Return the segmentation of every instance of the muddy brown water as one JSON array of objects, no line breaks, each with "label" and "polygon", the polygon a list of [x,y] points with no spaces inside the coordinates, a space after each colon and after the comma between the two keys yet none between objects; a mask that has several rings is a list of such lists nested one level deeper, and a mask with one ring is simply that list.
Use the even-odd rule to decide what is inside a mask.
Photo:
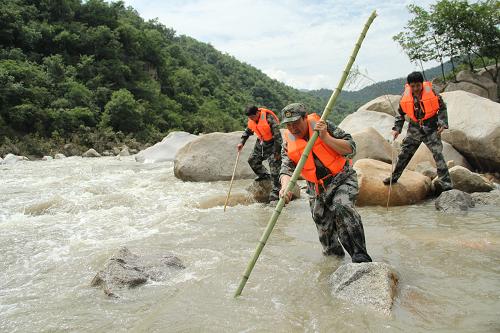
[{"label": "muddy brown water", "polygon": [[[375,260],[390,263],[399,273],[400,283],[392,317],[387,318],[364,308],[333,299],[328,289],[328,276],[347,259],[323,258],[306,199],[295,201],[285,209],[241,297],[236,300],[232,297],[241,275],[273,210],[261,204],[235,205],[223,213],[222,206],[210,207],[225,197],[229,182],[189,183],[174,178],[171,163],[137,164],[132,157],[87,159],[74,157],[61,160],[19,163],[11,166],[0,165],[0,331],[5,332],[378,332],[499,332],[500,326],[500,210],[495,206],[478,207],[465,214],[445,214],[436,212],[432,202],[412,206],[391,208],[388,213],[383,207],[364,207],[359,209],[364,223],[369,252]],[[101,290],[90,287],[90,282],[97,271],[114,251],[124,245],[131,249],[175,252],[188,267],[170,280],[124,291],[119,299],[107,298]],[[242,193],[250,181],[236,181],[234,193]]]}]

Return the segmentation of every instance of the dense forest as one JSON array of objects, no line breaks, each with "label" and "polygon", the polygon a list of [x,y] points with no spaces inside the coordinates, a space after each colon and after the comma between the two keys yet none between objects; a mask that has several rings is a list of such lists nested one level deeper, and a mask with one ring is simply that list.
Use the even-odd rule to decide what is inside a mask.
[{"label": "dense forest", "polygon": [[192,38],[176,35],[175,31],[156,21],[144,21],[133,8],[127,7],[121,2],[66,0],[0,0],[0,132],[1,155],[13,149],[25,154],[40,155],[49,153],[59,145],[70,142],[82,147],[97,146],[101,149],[126,139],[154,143],[172,130],[183,130],[195,133],[238,130],[243,128],[245,120],[243,110],[249,103],[264,106],[278,111],[289,102],[302,101],[313,111],[320,112],[323,107],[321,99],[273,80],[257,69]]}]

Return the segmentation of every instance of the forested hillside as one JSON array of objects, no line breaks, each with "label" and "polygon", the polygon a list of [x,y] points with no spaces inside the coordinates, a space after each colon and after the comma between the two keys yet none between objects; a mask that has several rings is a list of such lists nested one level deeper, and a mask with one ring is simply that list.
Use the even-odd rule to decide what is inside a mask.
[{"label": "forested hillside", "polygon": [[[273,80],[257,69],[215,49],[210,45],[185,36],[177,36],[173,30],[156,21],[145,21],[131,8],[126,8],[122,2],[67,0],[52,1],[0,0],[0,132],[0,145],[32,140],[41,141],[54,140],[60,143],[75,141],[83,146],[91,146],[97,141],[116,140],[128,136],[142,142],[153,142],[160,139],[170,130],[179,129],[194,133],[239,130],[244,124],[243,108],[253,103],[278,111],[289,102],[302,101],[314,111],[321,111],[323,107],[321,99]],[[44,154],[33,147],[29,154]]]}]

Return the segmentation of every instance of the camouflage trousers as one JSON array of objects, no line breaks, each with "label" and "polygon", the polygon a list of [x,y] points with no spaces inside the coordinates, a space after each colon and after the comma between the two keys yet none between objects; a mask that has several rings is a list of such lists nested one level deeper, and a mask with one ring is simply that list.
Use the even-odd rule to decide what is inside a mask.
[{"label": "camouflage trousers", "polygon": [[356,173],[352,169],[343,182],[333,182],[327,185],[323,192],[318,195],[310,196],[309,201],[313,220],[315,221],[320,241],[323,247],[323,253],[326,255],[344,255],[343,247],[349,254],[353,262],[368,262],[372,261],[366,250],[364,230],[360,215],[353,206],[358,193],[358,185]]},{"label": "camouflage trousers", "polygon": [[427,146],[432,153],[437,167],[437,172],[441,187],[444,189],[452,189],[452,184],[449,172],[444,157],[442,153],[443,147],[440,136],[436,130],[425,130],[416,126],[410,126],[408,129],[407,135],[402,144],[400,153],[392,176],[394,181],[399,178],[422,142]]},{"label": "camouflage trousers", "polygon": [[[280,170],[281,166],[281,153],[279,150],[280,158],[277,160],[275,159],[274,142],[265,142],[261,143],[258,139],[253,150],[249,157],[248,162],[250,166],[257,176],[263,178],[267,178],[270,176],[272,180],[273,186],[272,190],[269,197],[270,201],[279,200],[279,193],[281,186],[279,179]],[[267,158],[270,168],[270,175],[263,163]]]}]

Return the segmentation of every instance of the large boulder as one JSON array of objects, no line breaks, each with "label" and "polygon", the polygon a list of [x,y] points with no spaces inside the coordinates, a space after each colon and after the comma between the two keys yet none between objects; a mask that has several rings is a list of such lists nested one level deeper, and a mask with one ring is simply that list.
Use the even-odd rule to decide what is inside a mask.
[{"label": "large boulder", "polygon": [[491,191],[495,188],[494,184],[484,177],[465,168],[460,166],[454,166],[449,170],[453,185],[454,188],[468,193],[479,192],[487,192]]},{"label": "large boulder", "polygon": [[393,116],[395,116],[399,107],[399,104],[401,97],[400,95],[384,95],[368,102],[359,108],[357,111],[371,111],[384,113]]},{"label": "large boulder", "polygon": [[456,77],[457,81],[471,83],[484,89],[488,92],[486,97],[496,102],[498,96],[497,95],[497,85],[492,79],[482,75],[471,72],[471,71],[466,70],[458,73]]},{"label": "large boulder", "polygon": [[[383,180],[391,174],[391,165],[383,162],[370,159],[362,159],[353,164],[358,176],[359,193],[356,204],[360,206],[373,206],[373,205],[386,206],[387,202],[389,186],[383,184]],[[392,188],[389,205],[394,206],[413,204],[425,199],[429,194],[431,190],[431,182],[429,178],[417,172],[409,170],[405,170],[397,183],[392,184]]]},{"label": "large boulder", "polygon": [[392,150],[391,146],[384,138],[379,132],[372,127],[367,128],[355,133],[352,133],[352,136],[356,144],[356,154],[353,159],[353,163],[360,159],[367,158],[378,160],[389,163],[391,163],[392,159]]},{"label": "large boulder", "polygon": [[[390,140],[392,138],[391,134],[394,123],[394,117],[385,113],[373,111],[357,111],[347,116],[338,126],[345,131],[352,134],[353,133],[365,130],[366,129],[372,127],[378,131],[386,140]],[[397,139],[401,140],[406,136],[407,123],[405,123],[405,126],[401,134]]]},{"label": "large boulder", "polygon": [[97,157],[101,157],[101,155],[94,149],[92,148],[86,151],[86,152],[82,154],[82,157],[88,157],[86,158]]},{"label": "large boulder", "polygon": [[[177,178],[187,181],[207,181],[230,180],[232,175],[237,152],[236,147],[240,140],[242,131],[229,133],[212,133],[201,136],[183,146],[176,154],[174,165],[174,173]],[[235,174],[235,179],[246,179],[255,177],[254,173],[247,162],[256,140],[255,136],[251,136],[247,141],[245,146],[241,153],[240,159]]]},{"label": "large boulder", "polygon": [[[262,181],[253,181],[247,188],[248,193],[249,191],[250,198],[252,201],[264,203],[269,203],[269,196],[271,192],[272,188],[272,180],[264,180]],[[292,192],[292,200],[300,198],[300,187],[296,184]]]},{"label": "large boulder", "polygon": [[488,98],[489,98],[488,90],[482,87],[469,82],[452,82],[448,83],[444,91],[447,92],[462,91],[470,93],[481,97]]},{"label": "large boulder", "polygon": [[475,206],[474,202],[470,194],[456,189],[453,189],[448,191],[442,192],[439,197],[435,201],[435,206],[437,210],[445,212],[453,212],[466,211],[470,208]]},{"label": "large boulder", "polygon": [[127,146],[123,146],[119,154],[119,156],[124,156],[122,157],[129,156],[130,156],[129,148]]},{"label": "large boulder", "polygon": [[10,153],[6,155],[1,163],[4,164],[9,165],[14,164],[18,162],[30,160],[27,157],[23,156],[18,156]]},{"label": "large boulder", "polygon": [[398,282],[398,277],[396,272],[390,265],[380,262],[371,262],[369,263],[348,263],[341,266],[330,276],[329,282],[332,295],[337,298],[359,305],[363,305],[380,312],[386,315],[390,315],[392,307],[396,294]]},{"label": "large boulder", "polygon": [[135,161],[142,163],[155,163],[169,161],[174,161],[176,155],[179,149],[188,143],[198,138],[198,136],[185,132],[177,131],[176,132],[172,132],[161,141],[152,146],[145,149],[139,152],[135,157]]},{"label": "large boulder", "polygon": [[475,168],[483,171],[500,169],[500,104],[467,92],[459,91],[454,92],[447,92],[442,94],[448,108],[449,129],[444,131],[442,135],[443,140],[448,142],[465,157],[470,164]]},{"label": "large boulder", "polygon": [[108,296],[117,296],[113,291],[117,289],[137,287],[149,281],[162,281],[169,277],[172,272],[185,268],[180,259],[171,254],[164,254],[160,255],[148,253],[147,255],[139,255],[132,253],[127,247],[122,247],[107,261],[103,269],[98,272],[91,282],[91,286],[101,287]]},{"label": "large boulder", "polygon": [[[429,162],[433,167],[437,167],[433,156],[431,152],[425,144],[421,143],[419,147],[410,161],[407,167],[411,170],[415,170],[418,165],[423,162]],[[467,168],[471,168],[470,164],[467,161],[452,145],[448,143],[443,141],[443,154],[445,161],[449,161],[453,160],[455,165],[460,165]]]}]

